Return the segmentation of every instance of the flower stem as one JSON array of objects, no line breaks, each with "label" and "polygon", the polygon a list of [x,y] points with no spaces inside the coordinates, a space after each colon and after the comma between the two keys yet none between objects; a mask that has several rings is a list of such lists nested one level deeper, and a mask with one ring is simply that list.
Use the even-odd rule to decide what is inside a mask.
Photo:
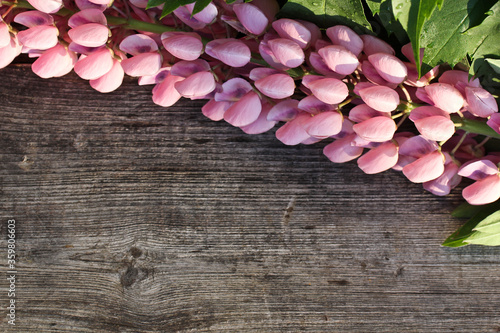
[{"label": "flower stem", "polygon": [[465,131],[469,133],[473,133],[491,137],[496,139],[500,139],[500,134],[496,132],[483,121],[473,120],[464,118],[460,118],[457,116],[453,115],[452,120],[457,128]]}]

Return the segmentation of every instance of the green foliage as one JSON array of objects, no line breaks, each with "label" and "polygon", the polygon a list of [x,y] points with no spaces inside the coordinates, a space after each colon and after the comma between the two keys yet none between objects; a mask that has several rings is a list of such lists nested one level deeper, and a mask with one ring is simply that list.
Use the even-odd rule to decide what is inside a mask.
[{"label": "green foliage", "polygon": [[371,32],[371,27],[364,13],[361,0],[344,0],[340,1],[324,0],[289,0],[283,7],[280,12],[280,17],[284,17],[301,19],[313,22],[322,28],[327,28],[339,24],[347,25],[359,33],[363,34]]}]

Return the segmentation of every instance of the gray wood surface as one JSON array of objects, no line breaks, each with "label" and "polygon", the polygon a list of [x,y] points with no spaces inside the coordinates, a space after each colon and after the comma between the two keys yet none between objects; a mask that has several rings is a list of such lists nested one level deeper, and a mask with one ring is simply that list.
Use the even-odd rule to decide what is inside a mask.
[{"label": "gray wood surface", "polygon": [[[442,248],[439,244],[464,221],[452,218],[448,213],[461,202],[459,188],[446,198],[435,197],[393,170],[377,175],[365,175],[354,163],[332,164],[322,154],[323,143],[310,146],[285,147],[274,136],[274,131],[251,137],[223,122],[211,122],[200,113],[201,102],[184,101],[169,109],[152,104],[150,87],[139,87],[131,78],[117,91],[103,96],[73,74],[63,78],[43,80],[31,73],[28,65],[13,65],[0,71],[0,129],[2,269],[0,304],[3,310],[0,331],[35,332],[500,332],[500,249],[473,246],[457,249]],[[18,257],[16,283],[16,327],[7,324],[6,237],[8,219],[16,219]]]}]

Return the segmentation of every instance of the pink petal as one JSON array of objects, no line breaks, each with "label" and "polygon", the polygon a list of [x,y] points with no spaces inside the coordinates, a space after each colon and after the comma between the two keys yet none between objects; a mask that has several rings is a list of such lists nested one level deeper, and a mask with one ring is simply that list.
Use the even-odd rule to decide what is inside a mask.
[{"label": "pink petal", "polygon": [[264,78],[271,75],[276,74],[283,73],[273,68],[271,68],[258,67],[253,69],[249,72],[249,77],[252,81],[256,81]]},{"label": "pink petal", "polygon": [[246,44],[241,41],[233,39],[219,40],[221,39],[211,41],[206,45],[205,52],[209,55],[215,58],[232,67],[242,67],[246,65],[250,60],[251,56],[251,52],[249,48]]},{"label": "pink petal", "polygon": [[437,178],[443,174],[444,170],[444,158],[441,152],[435,151],[430,153],[403,167],[403,174],[411,181],[415,183],[422,183],[430,181]]},{"label": "pink petal", "polygon": [[434,151],[439,147],[435,141],[429,140],[419,135],[420,136],[414,136],[407,139],[400,143],[400,149],[399,153],[402,155],[411,156],[409,157],[419,158]]},{"label": "pink petal", "polygon": [[[409,44],[405,44],[401,49],[401,50],[403,54],[411,63],[415,64],[415,60],[411,43],[407,43]],[[420,48],[420,59],[421,63],[424,55],[424,48]]]},{"label": "pink petal", "polygon": [[[193,16],[195,19],[206,24],[211,24],[216,18],[218,14],[218,12],[217,8],[213,3],[209,3],[203,10]],[[192,12],[194,8],[194,3],[186,5],[186,7],[192,14]]]},{"label": "pink petal", "polygon": [[76,55],[72,52],[68,51],[65,47],[60,44],[58,44],[50,49],[46,51],[32,64],[32,69],[34,73],[43,78],[58,77],[65,75],[71,71],[76,62]]},{"label": "pink petal", "polygon": [[394,121],[390,118],[383,116],[379,116],[377,117],[371,118],[354,125],[353,124],[353,129],[359,136],[365,140],[372,142],[384,142],[392,139],[396,130],[396,125]]},{"label": "pink petal", "polygon": [[441,116],[432,116],[415,120],[414,122],[417,129],[422,136],[430,140],[439,141],[444,141],[449,139],[455,132],[455,124],[448,118]]},{"label": "pink petal", "polygon": [[398,93],[394,90],[388,87],[382,86],[375,86],[363,89],[359,91],[360,96],[365,103],[374,109],[379,111],[386,112],[394,111],[400,102]]},{"label": "pink petal", "polygon": [[78,12],[71,16],[69,20],[68,19],[68,24],[71,28],[75,28],[82,25],[90,23],[95,23],[103,25],[107,25],[107,20],[105,16],[101,10],[93,8],[88,8],[90,9],[85,9]]},{"label": "pink petal", "polygon": [[214,90],[216,86],[214,77],[211,72],[199,72],[189,76],[185,80],[177,82],[174,86],[177,90],[183,97],[190,98],[202,97],[208,94]]},{"label": "pink petal", "polygon": [[265,103],[262,108],[262,111],[256,121],[255,121],[248,125],[240,127],[244,132],[248,134],[260,134],[266,132],[275,126],[276,121],[268,120],[268,116],[271,106],[269,103]]},{"label": "pink petal", "polygon": [[496,113],[495,113],[491,115],[489,120],[487,121],[487,125],[500,134],[500,114]]},{"label": "pink petal", "polygon": [[252,4],[256,6],[266,17],[269,21],[273,21],[275,16],[279,12],[280,8],[278,2],[275,0],[251,0]]},{"label": "pink petal", "polygon": [[256,92],[250,91],[237,102],[232,105],[224,114],[224,119],[233,126],[240,127],[248,125],[256,121],[260,114],[262,109],[261,101]]},{"label": "pink petal", "polygon": [[4,47],[9,45],[11,41],[11,37],[8,25],[0,19],[0,48]]},{"label": "pink petal", "polygon": [[303,112],[305,113],[300,113],[297,117],[292,120],[287,122],[276,131],[276,138],[286,145],[296,145],[310,138],[310,135],[306,132],[304,128],[304,124],[311,116],[310,114]]},{"label": "pink petal", "polygon": [[202,112],[205,116],[214,121],[219,121],[223,119],[224,119],[224,114],[227,109],[233,104],[233,102],[221,101],[219,102],[213,99],[210,100],[210,101],[205,104],[202,108]]},{"label": "pink petal", "polygon": [[142,34],[133,34],[123,39],[119,46],[120,50],[124,52],[128,53],[134,56],[145,53],[150,53],[158,50],[158,46],[156,42],[150,37],[146,35]]},{"label": "pink petal", "polygon": [[332,111],[330,112],[326,112],[320,113],[310,118],[305,122],[303,126],[305,130],[310,136],[323,139],[337,134],[341,131],[342,128],[343,118],[342,114],[336,111]]},{"label": "pink petal", "polygon": [[414,121],[425,118],[435,116],[441,116],[450,119],[450,114],[436,107],[430,106],[421,106],[413,109],[410,114],[409,119],[413,121]]},{"label": "pink petal", "polygon": [[75,73],[83,79],[89,80],[93,80],[98,78],[104,75],[111,70],[114,64],[113,58],[110,50],[106,48],[102,48],[87,56],[81,56],[77,63],[76,63],[74,67]]},{"label": "pink petal", "polygon": [[302,82],[301,80],[302,85],[309,89],[311,89],[311,88],[310,84],[313,82],[324,78],[323,76],[317,75],[306,75],[302,77]]},{"label": "pink petal", "polygon": [[407,69],[403,62],[396,57],[392,55],[383,53],[378,53],[368,56],[368,61],[372,64],[382,78],[389,82],[393,83],[398,84],[402,83],[405,79],[407,75]]},{"label": "pink petal", "polygon": [[264,32],[269,22],[268,18],[264,14],[259,8],[254,5],[250,3],[243,3],[239,4],[236,4],[232,7],[236,15],[247,31],[248,30],[251,34],[258,35]]},{"label": "pink petal", "polygon": [[306,21],[302,20],[296,20],[300,23],[310,32],[311,36],[310,40],[309,45],[315,45],[315,44],[317,40],[322,38],[322,34],[321,31],[317,25],[311,22]]},{"label": "pink petal", "polygon": [[106,11],[107,6],[105,5],[101,5],[93,3],[88,0],[76,0],[74,1],[77,7],[81,10],[92,9],[96,9],[101,11],[102,13],[105,9]]},{"label": "pink petal", "polygon": [[360,91],[366,88],[373,87],[377,86],[376,85],[376,84],[369,82],[358,82],[354,87],[353,92],[357,95],[359,96],[360,95]]},{"label": "pink petal", "polygon": [[377,147],[372,149],[357,160],[358,165],[365,173],[369,174],[373,174],[382,172],[387,170],[395,166],[398,160],[398,146],[391,141],[384,143]]},{"label": "pink petal", "polygon": [[161,56],[158,52],[151,52],[147,53],[141,53],[131,58],[125,59],[121,63],[124,70],[127,75],[131,76],[135,76],[154,75],[160,70],[162,61]]},{"label": "pink petal", "polygon": [[317,114],[322,112],[336,110],[337,108],[335,105],[326,103],[320,100],[315,96],[311,95],[301,99],[298,105],[298,108],[311,114]]},{"label": "pink petal", "polygon": [[424,189],[436,195],[441,196],[448,195],[452,188],[456,187],[460,182],[462,178],[457,174],[458,166],[453,162],[445,165],[445,169],[442,175],[435,179],[424,183],[423,184]]},{"label": "pink petal", "polygon": [[103,46],[107,42],[110,32],[107,26],[102,25],[97,23],[90,23],[81,25],[68,31],[68,34],[72,41],[83,46],[88,47],[98,47]]},{"label": "pink petal", "polygon": [[3,47],[0,47],[0,68],[3,68],[10,64],[21,52],[22,48],[18,41],[17,36],[12,36],[10,40],[9,44]]},{"label": "pink petal", "polygon": [[337,79],[333,78],[325,78],[323,79],[317,80],[309,84],[311,90],[314,95],[321,101],[328,104],[337,104],[343,101],[348,96],[349,92],[347,87],[345,83]]},{"label": "pink petal", "polygon": [[264,40],[262,40],[259,45],[259,52],[262,57],[264,61],[274,68],[281,70],[287,70],[290,68],[280,63],[268,44],[268,41]]},{"label": "pink petal", "polygon": [[468,104],[468,111],[474,115],[479,117],[486,118],[499,111],[497,103],[495,99],[489,92],[482,88],[478,87],[466,87],[465,90],[466,99]]},{"label": "pink petal", "polygon": [[321,56],[316,52],[311,52],[309,58],[309,62],[313,69],[320,74],[333,77],[340,79],[344,76],[331,70],[327,65]]},{"label": "pink petal", "polygon": [[295,118],[299,114],[300,110],[298,109],[299,101],[292,99],[289,99],[282,101],[275,105],[269,112],[266,118],[271,121],[289,121]]},{"label": "pink petal", "polygon": [[324,155],[329,158],[332,162],[337,163],[342,163],[350,161],[357,158],[361,155],[363,151],[362,147],[355,146],[351,144],[356,136],[354,133],[343,138],[335,140],[335,141],[325,146],[323,150]]},{"label": "pink petal", "polygon": [[29,48],[41,50],[45,50],[54,47],[58,42],[58,36],[59,32],[57,28],[53,26],[48,26],[43,25],[39,26],[35,26],[26,30],[20,31],[18,34],[18,39],[20,43],[24,46]]},{"label": "pink petal", "polygon": [[203,52],[203,43],[201,42],[201,38],[198,34],[192,33],[177,32],[174,34],[168,32],[161,35],[163,45],[168,52],[177,58],[189,61],[197,59]]},{"label": "pink petal", "polygon": [[477,160],[479,161],[470,162],[463,165],[458,172],[459,175],[466,177],[471,179],[478,180],[488,177],[488,176],[497,174],[499,171],[497,166],[492,161],[488,160]]},{"label": "pink petal", "polygon": [[156,74],[148,76],[141,76],[138,80],[138,85],[142,85],[157,84],[161,82],[167,77],[170,72],[170,67],[165,67],[161,69],[156,73]]},{"label": "pink petal", "polygon": [[176,76],[169,74],[163,81],[155,86],[152,91],[153,96],[152,99],[154,103],[161,106],[168,107],[173,105],[182,97],[175,88],[175,84],[185,79],[182,77]]},{"label": "pink petal", "polygon": [[210,66],[207,61],[202,59],[198,59],[193,61],[178,61],[172,66],[171,71],[172,75],[178,76],[187,77],[195,73],[203,71],[210,71]]},{"label": "pink petal", "polygon": [[[380,85],[389,85],[392,83],[390,83],[380,76],[376,69],[375,68],[369,61],[366,60],[362,62],[361,69],[362,72],[369,81],[375,84]],[[394,84],[393,83],[391,87],[392,88],[394,88],[398,85]]]},{"label": "pink petal", "polygon": [[434,103],[429,97],[424,87],[418,87],[415,93],[416,98],[425,103],[432,105],[434,105]]},{"label": "pink petal", "polygon": [[252,87],[249,82],[241,78],[232,78],[222,84],[222,92],[217,92],[214,97],[215,101],[221,101],[236,102],[249,92],[252,91]]},{"label": "pink petal", "polygon": [[311,40],[311,32],[302,24],[294,20],[283,18],[285,19],[280,19],[273,22],[272,26],[281,38],[289,39],[295,41],[302,49],[306,48]]},{"label": "pink petal", "polygon": [[357,57],[361,53],[364,44],[363,41],[353,30],[346,26],[341,25],[337,25],[329,28],[326,30],[326,34],[335,45],[340,45],[344,47],[351,52]]},{"label": "pink petal", "polygon": [[304,62],[305,56],[303,51],[297,43],[291,40],[280,38],[268,41],[268,44],[272,52],[278,61],[280,63],[288,67],[292,68],[300,66]]},{"label": "pink petal", "polygon": [[265,95],[269,97],[277,99],[281,99],[286,98],[292,96],[295,90],[295,83],[293,79],[289,75],[285,74],[274,74],[258,80],[255,83],[256,88]]},{"label": "pink petal", "polygon": [[193,11],[186,6],[181,6],[174,10],[173,12],[177,18],[178,18],[184,23],[190,27],[195,30],[200,30],[204,28],[207,24],[201,21],[192,16],[191,12]]},{"label": "pink petal", "polygon": [[122,68],[120,63],[117,59],[113,59],[113,67],[107,73],[100,77],[89,82],[91,87],[102,93],[107,93],[115,90],[119,88],[123,82],[124,74],[123,68]]},{"label": "pink petal", "polygon": [[394,55],[395,53],[394,49],[388,44],[382,40],[376,37],[369,35],[361,35],[360,38],[362,39],[363,43],[363,52],[368,56],[369,56],[376,53],[384,53]]},{"label": "pink petal", "polygon": [[[458,70],[448,70],[441,75],[438,80],[439,83],[444,83],[449,84],[460,90],[459,88],[461,83],[465,84],[466,86],[477,87],[481,86],[479,81],[480,80],[476,78],[469,81],[469,73],[464,71]],[[465,93],[465,91],[460,91],[461,93]]]},{"label": "pink petal", "polygon": [[22,12],[18,14],[14,17],[14,22],[21,24],[30,28],[35,26],[46,25],[54,25],[54,20],[52,16],[46,13],[34,10],[28,11]]},{"label": "pink petal", "polygon": [[498,174],[494,174],[482,179],[477,181],[471,185],[467,186],[462,192],[463,196],[469,204],[474,205],[482,205],[490,203],[497,201],[500,197],[500,177]]},{"label": "pink petal", "polygon": [[62,0],[28,0],[29,3],[36,9],[42,12],[47,13],[54,13],[58,11],[62,6],[63,5]]},{"label": "pink petal", "polygon": [[351,109],[349,113],[349,119],[354,122],[361,122],[377,116],[384,116],[390,118],[391,116],[390,112],[381,112],[374,109],[365,104],[360,104]]},{"label": "pink petal", "polygon": [[461,94],[457,89],[450,85],[445,83],[434,83],[429,85],[424,88],[426,93],[433,102],[435,106],[449,113],[459,112],[465,102]]},{"label": "pink petal", "polygon": [[100,5],[107,5],[114,0],[88,0],[92,3]]},{"label": "pink petal", "polygon": [[352,73],[358,67],[359,63],[357,56],[350,51],[344,47],[339,45],[331,45],[320,49],[318,52],[325,62],[329,68],[337,73],[344,75],[348,75]]}]

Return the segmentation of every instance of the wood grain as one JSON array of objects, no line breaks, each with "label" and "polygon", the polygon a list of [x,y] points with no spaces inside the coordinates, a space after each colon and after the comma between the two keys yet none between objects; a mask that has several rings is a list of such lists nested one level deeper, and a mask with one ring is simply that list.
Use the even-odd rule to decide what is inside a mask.
[{"label": "wood grain", "polygon": [[[35,76],[26,65],[13,65],[0,71],[1,217],[2,247],[6,257],[6,230],[8,218],[17,220],[18,271],[16,284],[17,320],[13,329],[2,314],[1,331],[38,332],[500,332],[500,249],[474,246],[457,249],[442,248],[439,244],[464,221],[452,218],[448,213],[461,201],[459,188],[446,198],[434,197],[393,170],[377,175],[365,175],[354,163],[332,164],[322,154],[323,145],[285,147],[274,136],[274,131],[251,137],[223,122],[211,122],[200,113],[201,102],[182,101],[172,108],[160,108],[151,102],[151,87],[139,87],[131,78],[117,91],[103,96],[74,75],[46,81]],[[6,279],[2,277],[1,307],[7,307]]]}]

